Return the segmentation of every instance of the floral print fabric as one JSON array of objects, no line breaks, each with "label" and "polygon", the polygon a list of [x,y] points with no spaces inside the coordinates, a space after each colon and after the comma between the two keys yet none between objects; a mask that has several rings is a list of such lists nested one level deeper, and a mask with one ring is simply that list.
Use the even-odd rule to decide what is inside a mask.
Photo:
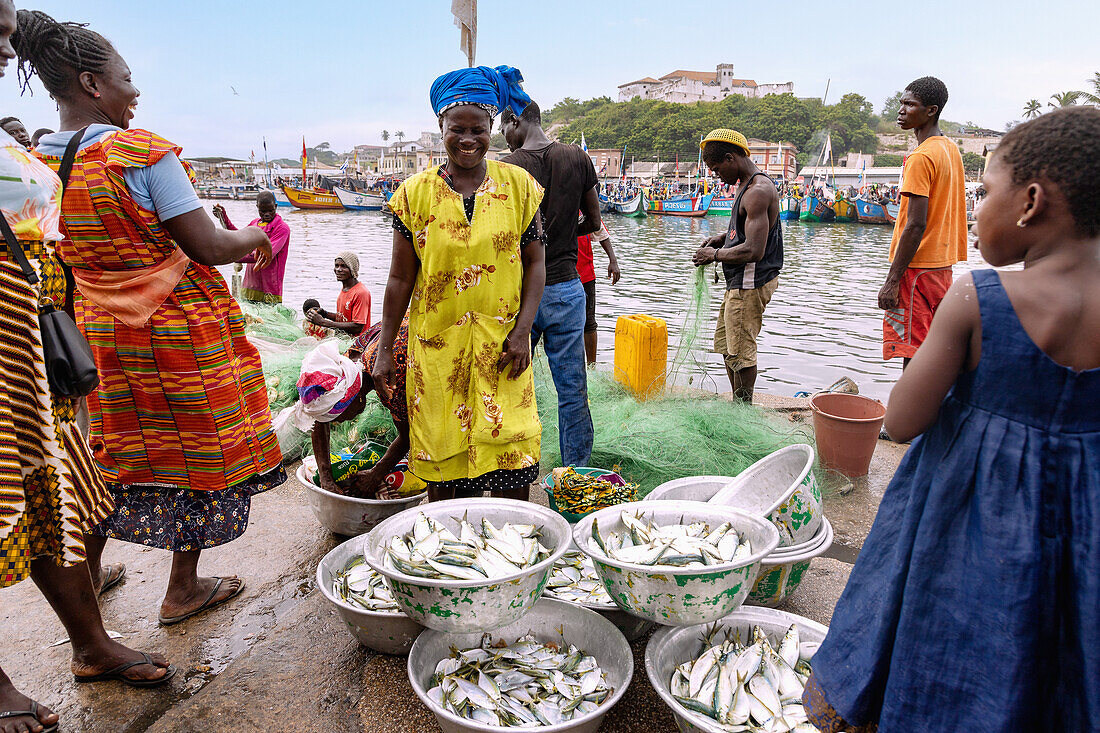
[{"label": "floral print fabric", "polygon": [[410,469],[420,478],[431,483],[477,477],[492,471],[528,468],[538,463],[541,435],[531,369],[513,381],[497,369],[504,341],[511,331],[520,308],[523,273],[520,238],[537,213],[543,190],[525,170],[505,163],[486,161],[487,176],[475,194],[475,214],[471,220],[464,211],[463,198],[433,169],[407,179],[388,204],[410,233],[420,265],[411,300],[406,388],[410,422]]}]

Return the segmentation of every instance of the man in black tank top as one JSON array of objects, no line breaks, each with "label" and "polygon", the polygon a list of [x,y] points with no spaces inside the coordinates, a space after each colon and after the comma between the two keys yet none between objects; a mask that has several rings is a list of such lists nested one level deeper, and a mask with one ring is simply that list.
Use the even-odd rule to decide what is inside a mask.
[{"label": "man in black tank top", "polygon": [[718,261],[722,264],[727,288],[720,311],[714,339],[714,351],[722,354],[735,398],[751,404],[757,372],[757,355],[756,340],[761,328],[763,313],[777,286],[783,259],[782,231],[779,216],[779,196],[773,181],[758,169],[749,156],[748,142],[743,135],[731,129],[715,129],[701,143],[704,163],[726,184],[741,183],[731,214],[729,231],[707,239],[692,258],[696,267]]}]

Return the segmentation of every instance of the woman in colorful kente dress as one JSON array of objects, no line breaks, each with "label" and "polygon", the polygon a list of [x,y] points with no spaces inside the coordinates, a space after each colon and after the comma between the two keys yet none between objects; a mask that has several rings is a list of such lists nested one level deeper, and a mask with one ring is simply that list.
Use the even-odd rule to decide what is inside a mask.
[{"label": "woman in colorful kente dress", "polygon": [[430,500],[479,495],[487,489],[514,498],[528,498],[529,486],[537,478],[541,436],[531,368],[530,331],[546,278],[538,209],[543,191],[531,176],[518,166],[485,160],[493,119],[502,107],[511,106],[518,115],[530,100],[519,85],[522,78],[517,70],[504,66],[461,69],[438,78],[431,88],[431,103],[438,117],[448,158],[446,165],[417,174],[401,185],[389,203],[395,215],[392,259],[373,378],[381,396],[390,393],[394,378],[393,342],[410,301],[407,383],[410,442],[409,464],[412,473],[428,483]]},{"label": "woman in colorful kente dress", "polygon": [[128,129],[139,92],[132,84],[126,63],[106,39],[85,27],[58,23],[41,12],[20,11],[15,47],[26,75],[36,74],[60,107],[60,132],[43,138],[36,152],[56,169],[68,141],[82,129],[83,137],[64,196],[62,218],[65,239],[57,248],[62,259],[74,269],[76,320],[90,341],[100,378],[99,389],[89,397],[91,448],[115,501],[117,510],[96,527],[86,542],[93,580],[100,574],[101,551],[108,537],[173,551],[172,571],[160,610],[161,623],[174,623],[225,601],[241,591],[240,579],[197,576],[200,551],[231,541],[245,532],[252,495],[284,482],[280,451],[273,431],[258,351],[245,339],[243,314],[213,265],[235,262],[250,252],[257,253],[257,267],[267,266],[272,256],[268,238],[258,226],[230,232],[216,227],[199,203],[177,147],[149,131]]},{"label": "woman in colorful kente dress", "polygon": [[[109,638],[102,622],[86,557],[83,532],[112,513],[110,496],[75,422],[75,401],[50,394],[37,315],[40,301],[48,297],[59,309],[66,306],[66,278],[53,244],[62,237],[59,228],[61,184],[54,172],[19,146],[0,147],[0,274],[0,588],[10,587],[30,576],[56,612],[72,642],[72,670],[78,681],[116,679],[139,686],[159,685],[175,673],[159,655],[146,656]],[[58,715],[19,693],[5,673],[0,669],[0,730],[39,731],[57,729]],[[9,41],[16,24],[16,11],[10,0],[0,0],[0,78],[7,61],[15,56]],[[9,234],[18,242],[37,281],[30,284],[7,240]],[[0,634],[0,645],[9,650],[10,639]]]}]

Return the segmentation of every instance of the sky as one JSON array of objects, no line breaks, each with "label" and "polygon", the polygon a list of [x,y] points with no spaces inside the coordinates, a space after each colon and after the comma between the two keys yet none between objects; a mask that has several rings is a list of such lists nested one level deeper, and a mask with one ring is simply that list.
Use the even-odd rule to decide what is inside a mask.
[{"label": "sky", "polygon": [[[1100,25],[1098,0],[966,0],[959,2],[697,2],[594,0],[480,0],[477,64],[509,64],[523,71],[526,91],[545,108],[564,98],[617,97],[618,85],[646,76],[659,77],[676,69],[713,70],[718,63],[733,63],[735,75],[762,83],[792,81],[797,97],[821,96],[829,82],[829,102],[856,91],[881,108],[884,99],[919,75],[943,78],[951,94],[943,117],[997,129],[1022,116],[1022,106],[1033,97],[1045,104],[1054,92],[1083,88],[1100,66],[1096,33]],[[466,64],[448,0],[317,0],[302,2],[237,0],[169,2],[158,0],[16,0],[17,6],[43,10],[59,20],[84,22],[111,39],[131,68],[134,82],[142,92],[133,126],[150,129],[184,147],[184,157],[261,155],[265,136],[271,157],[298,158],[303,136],[310,147],[325,141],[340,152],[359,144],[380,144],[382,129],[416,138],[422,130],[438,130],[427,97],[435,77]],[[19,95],[13,64],[0,84],[0,116],[18,115],[30,130],[57,125],[56,107],[36,81],[33,96]]]}]

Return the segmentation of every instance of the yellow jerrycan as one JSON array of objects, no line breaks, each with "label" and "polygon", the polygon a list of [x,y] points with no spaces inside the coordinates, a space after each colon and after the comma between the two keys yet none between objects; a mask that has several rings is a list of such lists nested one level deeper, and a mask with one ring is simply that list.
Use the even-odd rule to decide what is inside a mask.
[{"label": "yellow jerrycan", "polygon": [[663,319],[641,314],[621,316],[617,319],[615,334],[614,377],[639,399],[643,400],[662,394],[664,390],[667,365],[668,343],[667,325]]}]

